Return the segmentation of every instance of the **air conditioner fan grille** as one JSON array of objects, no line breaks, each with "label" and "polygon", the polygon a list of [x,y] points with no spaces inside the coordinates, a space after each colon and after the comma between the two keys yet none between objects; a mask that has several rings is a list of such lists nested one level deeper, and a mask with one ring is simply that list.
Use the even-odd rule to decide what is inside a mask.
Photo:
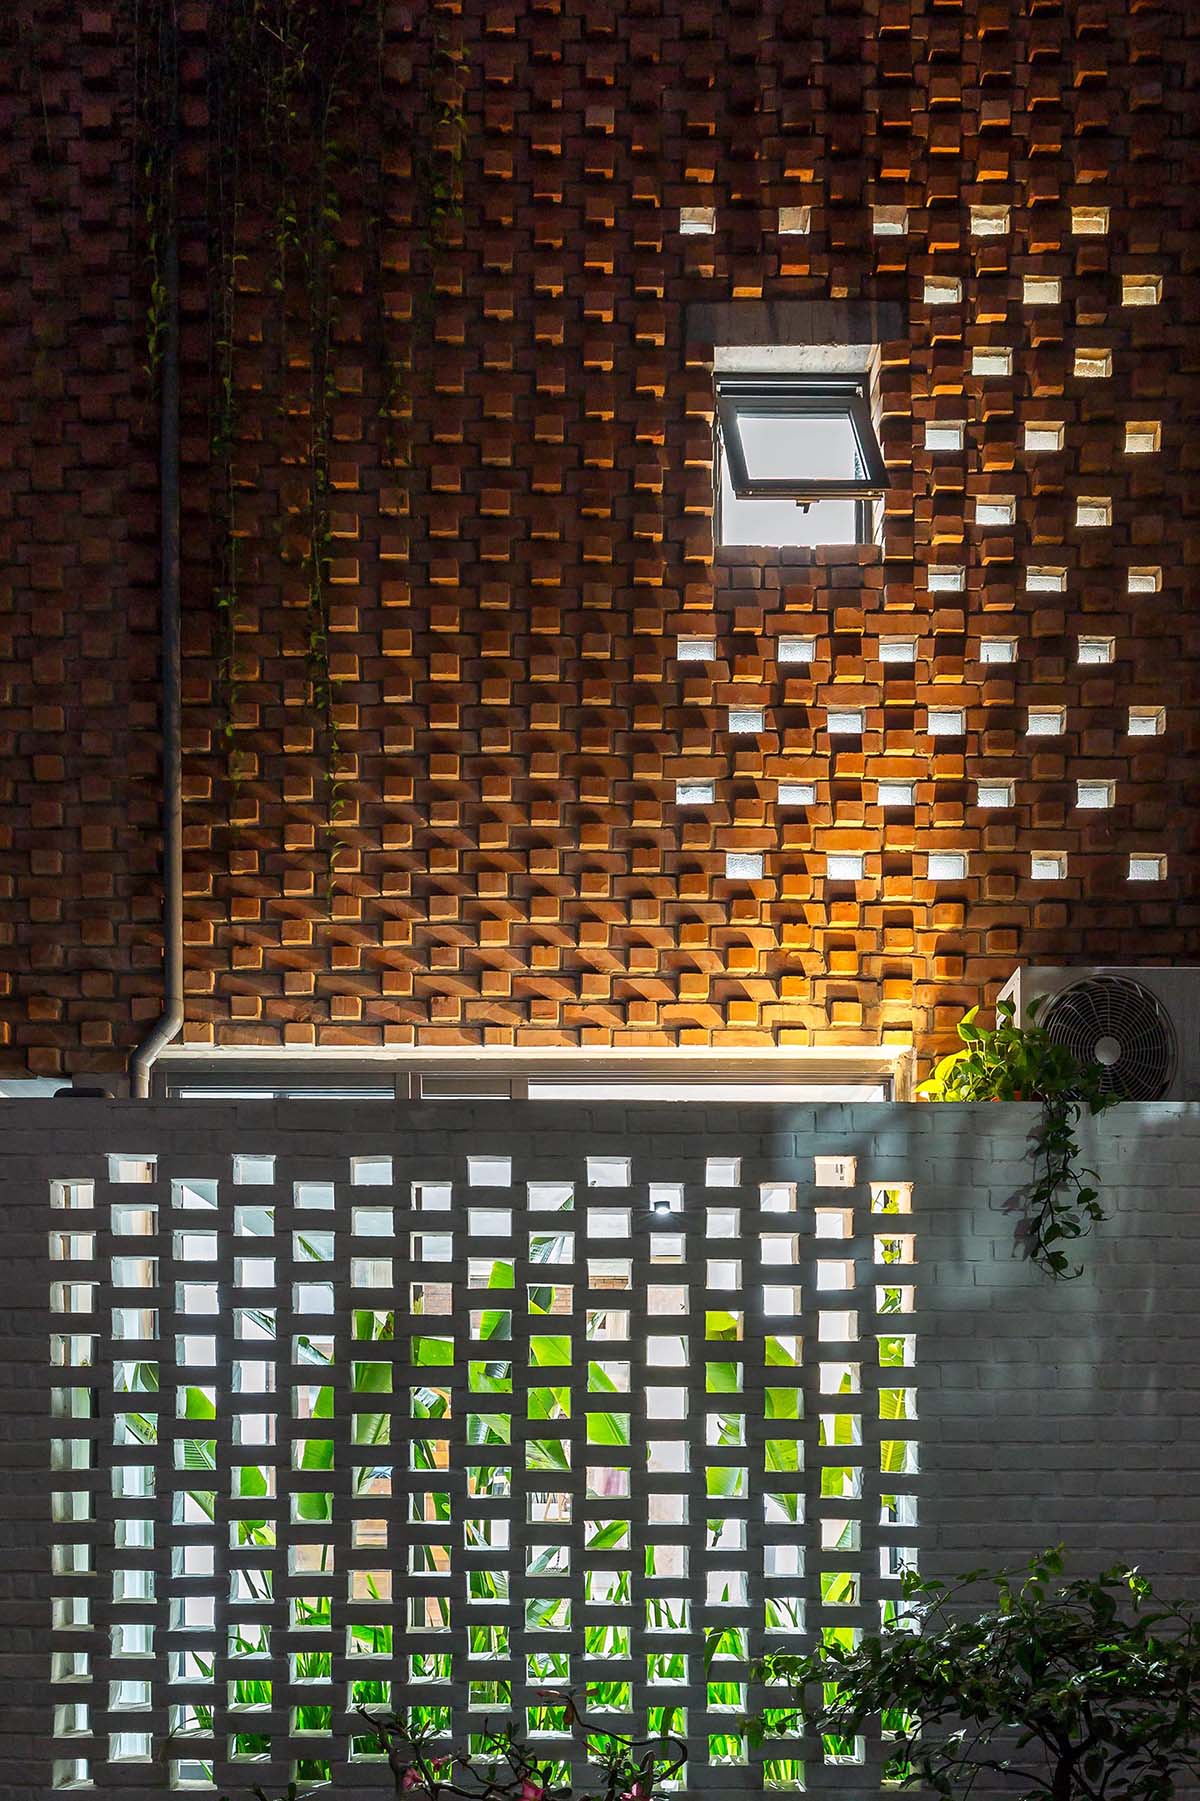
[{"label": "air conditioner fan grille", "polygon": [[1169,1091],[1175,1074],[1177,1055],[1176,1035],[1168,1013],[1155,996],[1139,984],[1122,977],[1098,975],[1085,978],[1056,994],[1039,1014],[1039,1021],[1056,1043],[1069,1049],[1081,1063],[1098,1065],[1102,1071],[1103,1090],[1129,1100],[1160,1100]]}]

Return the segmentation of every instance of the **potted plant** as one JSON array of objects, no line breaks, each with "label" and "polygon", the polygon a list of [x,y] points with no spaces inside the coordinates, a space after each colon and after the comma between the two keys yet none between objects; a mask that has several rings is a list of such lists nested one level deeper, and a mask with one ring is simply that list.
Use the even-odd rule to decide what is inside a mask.
[{"label": "potted plant", "polygon": [[1078,1165],[1081,1150],[1075,1130],[1085,1110],[1095,1116],[1119,1098],[1104,1088],[1104,1071],[1096,1064],[1081,1064],[1068,1048],[1056,1043],[1036,1020],[1041,1001],[1030,1004],[1027,1026],[1017,1024],[1012,1002],[998,1002],[994,1030],[976,1024],[977,1008],[970,1009],[956,1028],[963,1048],[942,1059],[916,1093],[934,1102],[1031,1101],[1041,1105],[1041,1119],[1033,1134],[1033,1180],[1023,1198],[1023,1234],[1029,1257],[1055,1279],[1079,1276],[1080,1268],[1071,1269],[1064,1245],[1080,1237],[1105,1217],[1094,1186],[1095,1172]]},{"label": "potted plant", "polygon": [[[973,1571],[952,1587],[908,1573],[902,1587],[910,1611],[891,1628],[853,1645],[837,1640],[806,1654],[770,1653],[756,1669],[760,1679],[790,1691],[791,1710],[770,1709],[745,1723],[754,1743],[789,1727],[853,1741],[870,1719],[880,1718],[892,1752],[887,1776],[901,1786],[924,1784],[948,1800],[968,1796],[984,1772],[1000,1778],[1011,1801],[1161,1801],[1200,1776],[1200,1612],[1190,1606],[1160,1604],[1148,1582],[1132,1569],[1115,1567],[1094,1578],[1061,1579],[1061,1555],[1053,1550],[1034,1560],[1024,1581]],[[983,1581],[995,1588],[994,1601],[980,1611],[966,1604],[965,1593]]]}]

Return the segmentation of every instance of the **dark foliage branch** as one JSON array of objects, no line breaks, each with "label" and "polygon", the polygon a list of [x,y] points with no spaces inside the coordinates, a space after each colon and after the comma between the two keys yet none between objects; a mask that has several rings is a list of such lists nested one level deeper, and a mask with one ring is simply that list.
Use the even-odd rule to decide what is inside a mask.
[{"label": "dark foliage branch", "polygon": [[[441,1733],[434,1724],[411,1725],[404,1710],[380,1714],[361,1707],[357,1712],[387,1760],[395,1795],[417,1801],[570,1801],[572,1786],[555,1780],[552,1768],[523,1742],[518,1726],[511,1720],[495,1731],[484,1730],[480,1752],[441,1748]],[[566,1725],[585,1737],[589,1760],[601,1774],[587,1801],[655,1801],[663,1787],[683,1770],[687,1751],[682,1741],[666,1736],[638,1740],[592,1724],[579,1710],[570,1691],[547,1691],[543,1699],[562,1708]],[[294,1784],[288,1787],[284,1801],[305,1801]],[[254,1788],[255,1801],[277,1801],[260,1787]]]},{"label": "dark foliage branch", "polygon": [[[773,1707],[745,1723],[754,1743],[787,1729],[851,1739],[877,1719],[892,1742],[889,1775],[903,1785],[925,1784],[947,1801],[962,1801],[985,1772],[1002,1779],[1013,1801],[1171,1801],[1180,1783],[1200,1779],[1200,1615],[1192,1605],[1160,1603],[1148,1582],[1131,1569],[1114,1567],[1093,1578],[1061,1579],[1061,1555],[1051,1550],[1034,1561],[1025,1580],[974,1570],[952,1587],[911,1574],[903,1580],[912,1615],[884,1634],[867,1636],[853,1649],[832,1642],[809,1654],[770,1653],[756,1669],[757,1678],[790,1691],[791,1710]],[[978,1612],[965,1599],[982,1582],[994,1587],[994,1602]]]}]

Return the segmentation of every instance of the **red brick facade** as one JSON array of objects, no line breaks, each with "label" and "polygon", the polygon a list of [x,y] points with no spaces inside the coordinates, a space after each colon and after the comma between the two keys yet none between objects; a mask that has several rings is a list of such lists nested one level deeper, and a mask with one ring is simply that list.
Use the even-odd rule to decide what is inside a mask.
[{"label": "red brick facade", "polygon": [[[379,76],[364,77],[364,136],[383,150],[385,207],[375,220],[348,203],[337,226],[338,315],[330,359],[330,660],[344,806],[330,834],[320,728],[306,702],[303,443],[286,335],[273,336],[270,257],[248,241],[237,298],[239,588],[232,734],[223,730],[212,550],[210,267],[201,211],[211,185],[213,100],[204,5],[182,6],[187,1039],[195,1044],[751,1044],[938,1040],[1019,961],[1196,962],[1197,738],[1200,336],[1198,109],[1200,18],[1183,0],[936,1],[469,0],[441,7],[387,6]],[[11,203],[1,226],[0,504],[5,612],[4,1068],[40,1072],[118,1068],[159,1007],[155,451],[130,146],[134,66],[126,8],[20,3],[8,22],[0,142]],[[882,546],[823,553],[712,551],[712,354],[687,309],[731,300],[899,304],[909,331],[881,345],[879,429],[891,476]],[[415,223],[412,130],[432,19],[465,73],[464,218],[432,256]],[[386,467],[370,294],[398,342],[413,343],[411,469]],[[914,807],[884,815],[879,779],[915,781]],[[716,662],[679,664],[678,635],[714,635]],[[713,779],[714,805],[680,811],[676,780]],[[727,879],[731,850],[762,851],[764,881]],[[762,706],[763,733],[730,738],[728,707]],[[962,451],[930,451],[929,422],[964,422]],[[812,665],[779,665],[778,638],[814,636]],[[930,880],[929,852],[965,852],[964,878]],[[862,851],[862,881],[830,882],[826,858]],[[813,806],[780,808],[779,779],[814,782]],[[862,708],[862,736],[830,738],[828,713]],[[929,709],[962,709],[964,732],[931,736]],[[882,661],[887,635],[917,639],[915,664]],[[981,808],[978,782],[1012,782],[1012,806]],[[713,208],[712,233],[681,234],[681,208]],[[1111,662],[1080,663],[1079,637],[1113,640]],[[983,662],[983,637],[1015,639],[1014,662]],[[1078,782],[1111,783],[1110,806],[1079,806]],[[1130,855],[1166,858],[1159,879],[1129,879]],[[779,233],[779,208],[808,208],[806,233]],[[1031,875],[1034,854],[1066,858],[1059,877]]]}]

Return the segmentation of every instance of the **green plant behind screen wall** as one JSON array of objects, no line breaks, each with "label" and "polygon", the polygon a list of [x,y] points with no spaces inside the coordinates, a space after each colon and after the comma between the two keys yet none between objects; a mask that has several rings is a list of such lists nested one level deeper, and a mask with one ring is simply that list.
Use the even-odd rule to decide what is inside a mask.
[{"label": "green plant behind screen wall", "polygon": [[1024,1234],[1029,1258],[1055,1279],[1071,1279],[1082,1272],[1072,1268],[1064,1246],[1105,1218],[1091,1170],[1079,1167],[1080,1146],[1075,1132],[1082,1114],[1098,1115],[1118,1099],[1103,1088],[1103,1071],[1095,1064],[1082,1064],[1036,1022],[1041,1001],[1031,1003],[1026,1027],[1017,1024],[1012,1002],[1000,1001],[994,1031],[976,1024],[977,1008],[972,1009],[957,1026],[964,1047],[941,1060],[916,1093],[935,1102],[1040,1102],[1043,1116],[1033,1135],[1034,1178],[1024,1198]]}]

